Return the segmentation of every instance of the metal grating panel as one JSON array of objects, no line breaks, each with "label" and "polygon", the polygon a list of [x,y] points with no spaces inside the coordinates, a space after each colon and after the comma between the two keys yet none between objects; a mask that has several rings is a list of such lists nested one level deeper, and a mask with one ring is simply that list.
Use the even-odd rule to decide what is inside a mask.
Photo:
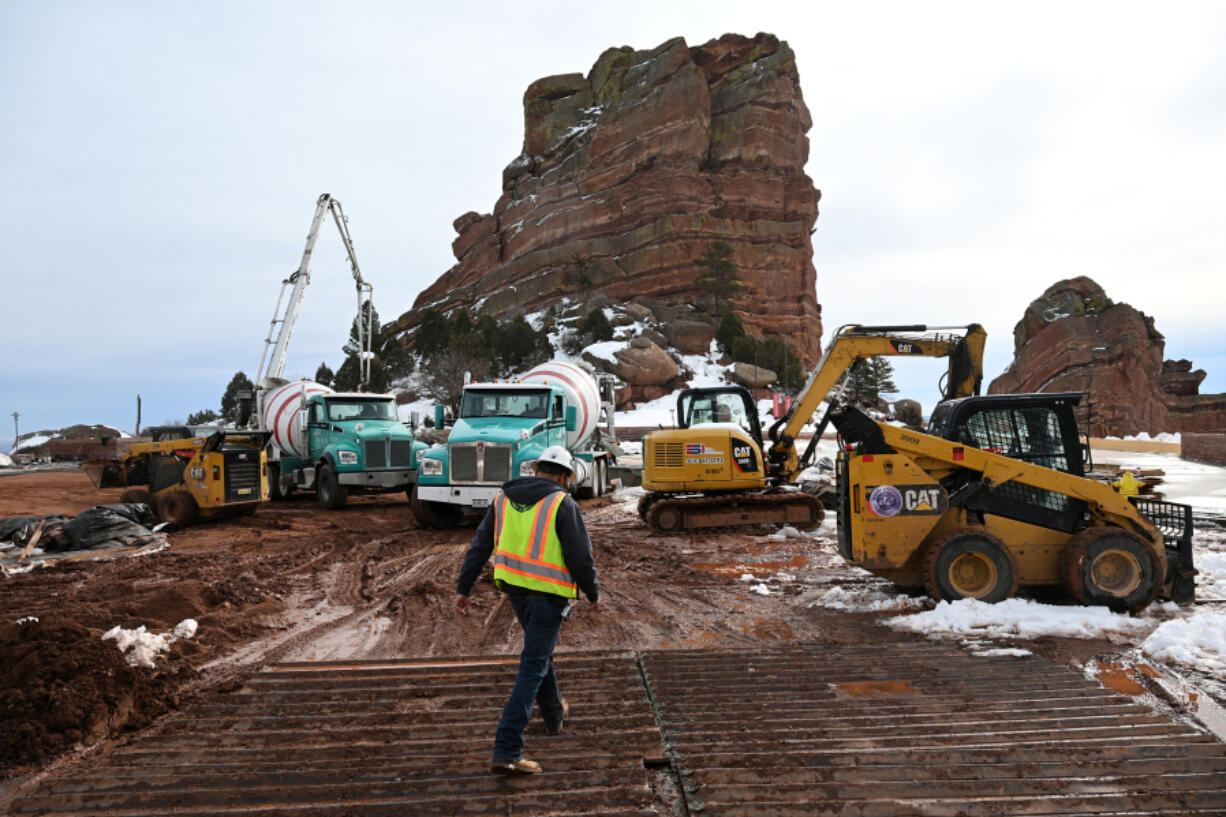
[{"label": "metal grating panel", "polygon": [[450,473],[452,482],[474,482],[478,479],[477,466],[477,455],[475,445],[457,445],[449,446],[450,466]]},{"label": "metal grating panel", "polygon": [[508,446],[494,445],[486,445],[484,453],[483,481],[501,483],[511,479],[511,450]]},{"label": "metal grating panel", "polygon": [[821,814],[992,817],[1065,814],[1204,815],[1226,813],[1226,746],[1044,659],[984,659],[939,646],[891,644],[887,647],[801,647],[733,654],[712,651],[647,653],[643,658],[645,674],[672,757],[679,768],[691,813],[772,817]]},{"label": "metal grating panel", "polygon": [[390,444],[390,454],[391,466],[394,468],[409,468],[412,464],[412,441],[404,440],[393,440]]},{"label": "metal grating panel", "polygon": [[239,692],[215,695],[170,720],[162,734],[148,736],[68,775],[47,779],[33,796],[13,803],[13,814],[134,815],[253,813],[279,817],[429,815],[584,814],[643,815],[653,801],[643,760],[662,757],[662,744],[633,653],[557,655],[559,682],[573,707],[562,736],[547,736],[536,719],[529,728],[526,755],[541,762],[545,772],[537,777],[508,779],[489,773],[494,728],[515,677],[517,657],[447,658],[343,664],[286,664],[259,673]]},{"label": "metal grating panel", "polygon": [[369,440],[364,443],[365,468],[370,469],[381,469],[387,467],[386,441],[381,439],[379,440]]}]

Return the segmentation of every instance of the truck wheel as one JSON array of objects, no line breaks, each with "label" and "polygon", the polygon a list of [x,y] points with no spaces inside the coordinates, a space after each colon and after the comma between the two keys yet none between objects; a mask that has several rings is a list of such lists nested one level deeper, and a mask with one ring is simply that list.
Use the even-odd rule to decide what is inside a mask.
[{"label": "truck wheel", "polygon": [[1015,558],[1001,540],[984,532],[961,529],[931,544],[924,558],[924,585],[930,596],[935,599],[952,601],[965,598],[972,598],[989,603],[999,602],[1014,595],[1018,586],[1018,570]]},{"label": "truck wheel", "polygon": [[1117,612],[1134,611],[1144,608],[1155,598],[1162,584],[1162,568],[1148,542],[1136,534],[1115,527],[1097,526],[1079,532],[1068,541],[1061,554],[1061,574],[1066,590],[1078,602],[1088,605],[1104,605]]},{"label": "truck wheel", "polygon": [[186,491],[175,490],[168,492],[162,496],[158,504],[158,516],[162,521],[179,525],[186,525],[192,522],[196,516],[197,508],[195,501]]},{"label": "truck wheel", "polygon": [[325,464],[319,468],[316,490],[320,505],[327,510],[336,510],[344,507],[347,500],[347,488],[340,484],[336,473],[332,466]]},{"label": "truck wheel", "polygon": [[443,529],[457,527],[463,519],[463,512],[459,507],[444,503],[422,500],[417,497],[416,486],[410,492],[410,506],[416,520],[422,527]]},{"label": "truck wheel", "polygon": [[124,504],[145,504],[156,513],[157,507],[150,491],[144,488],[134,487],[124,491],[119,501]]}]

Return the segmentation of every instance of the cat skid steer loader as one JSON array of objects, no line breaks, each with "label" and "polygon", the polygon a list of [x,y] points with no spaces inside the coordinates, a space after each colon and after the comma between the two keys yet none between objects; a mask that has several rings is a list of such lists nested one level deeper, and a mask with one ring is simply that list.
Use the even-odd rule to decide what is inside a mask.
[{"label": "cat skid steer loader", "polygon": [[906,587],[924,587],[934,599],[976,598],[991,603],[1012,596],[1019,585],[1059,587],[1080,603],[1125,611],[1139,610],[1159,596],[1187,605],[1194,600],[1192,507],[1143,497],[1123,497],[1110,483],[1085,476],[1089,450],[1080,438],[1074,414],[1080,393],[974,396],[941,404],[934,412],[926,434],[877,422],[855,407],[837,407],[830,415],[844,445],[836,463],[839,550],[846,560]]}]

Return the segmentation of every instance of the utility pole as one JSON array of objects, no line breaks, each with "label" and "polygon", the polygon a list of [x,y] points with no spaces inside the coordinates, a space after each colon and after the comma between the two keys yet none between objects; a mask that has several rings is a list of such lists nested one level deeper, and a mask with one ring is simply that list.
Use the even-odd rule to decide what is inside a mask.
[{"label": "utility pole", "polygon": [[11,453],[16,453],[19,436],[19,428],[18,421],[20,416],[18,412],[14,411],[12,415],[15,426],[15,435],[13,445],[11,448]]},{"label": "utility pole", "polygon": [[138,438],[140,437],[141,418],[141,396],[138,392],[136,403],[136,427],[133,435]]}]

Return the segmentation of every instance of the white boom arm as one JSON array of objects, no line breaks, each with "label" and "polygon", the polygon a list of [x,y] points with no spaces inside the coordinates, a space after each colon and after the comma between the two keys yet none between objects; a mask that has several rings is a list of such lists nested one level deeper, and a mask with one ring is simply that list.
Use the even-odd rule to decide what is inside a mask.
[{"label": "white boom arm", "polygon": [[[369,381],[373,327],[373,308],[362,308],[372,300],[373,287],[362,278],[345,215],[340,202],[326,193],[319,197],[301,262],[297,271],[283,281],[255,381],[258,388],[264,378],[282,378],[290,339],[310,278],[310,263],[316,241],[325,213],[331,212],[346,250],[357,291],[360,383],[364,385]],[[286,287],[293,285],[283,312],[282,307]]]}]

